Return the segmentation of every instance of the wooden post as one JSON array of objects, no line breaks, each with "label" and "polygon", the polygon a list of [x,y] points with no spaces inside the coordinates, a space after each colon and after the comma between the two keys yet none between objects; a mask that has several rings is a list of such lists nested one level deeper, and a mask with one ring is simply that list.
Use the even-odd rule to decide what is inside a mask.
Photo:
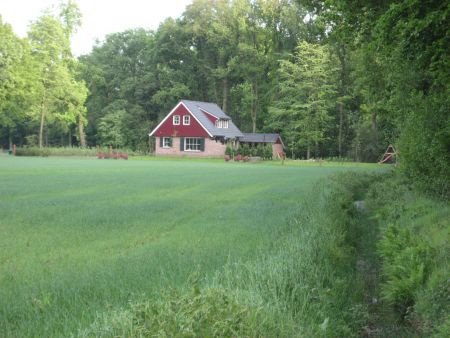
[{"label": "wooden post", "polygon": [[17,145],[13,144],[13,156],[17,155],[16,154],[16,146]]}]

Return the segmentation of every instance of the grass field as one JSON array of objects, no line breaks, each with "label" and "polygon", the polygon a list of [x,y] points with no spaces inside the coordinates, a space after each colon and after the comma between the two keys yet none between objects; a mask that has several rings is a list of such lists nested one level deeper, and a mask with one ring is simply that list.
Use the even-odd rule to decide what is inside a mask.
[{"label": "grass field", "polygon": [[89,325],[98,313],[122,307],[145,294],[147,298],[157,297],[162,289],[183,287],[194,272],[203,276],[212,276],[226,264],[238,260],[254,258],[275,240],[279,229],[297,212],[299,200],[305,199],[318,180],[338,171],[352,170],[367,170],[367,166],[353,167],[349,164],[302,165],[298,163],[287,163],[283,167],[279,162],[255,164],[232,163],[210,160],[138,160],[123,161],[64,158],[17,158],[0,156],[0,336],[68,336]]}]

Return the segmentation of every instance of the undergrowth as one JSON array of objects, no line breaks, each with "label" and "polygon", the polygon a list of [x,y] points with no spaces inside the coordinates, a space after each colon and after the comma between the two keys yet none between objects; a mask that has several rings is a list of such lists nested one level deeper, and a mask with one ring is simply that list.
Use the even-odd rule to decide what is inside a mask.
[{"label": "undergrowth", "polygon": [[450,208],[448,201],[434,199],[425,196],[402,177],[394,174],[387,177],[373,185],[369,191],[367,203],[370,207],[380,230],[380,239],[377,246],[381,264],[382,277],[381,290],[382,300],[391,307],[399,320],[405,325],[410,327],[419,336],[432,336],[441,337],[444,332],[448,334],[450,326],[449,312],[450,308],[450,281],[449,252]]}]

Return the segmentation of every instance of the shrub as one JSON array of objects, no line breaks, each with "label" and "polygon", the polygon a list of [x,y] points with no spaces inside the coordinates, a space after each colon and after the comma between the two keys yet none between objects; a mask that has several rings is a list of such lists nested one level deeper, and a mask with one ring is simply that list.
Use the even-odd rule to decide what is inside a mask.
[{"label": "shrub", "polygon": [[381,292],[384,300],[390,303],[405,325],[408,324],[422,336],[441,336],[439,332],[445,332],[448,327],[448,309],[450,305],[450,297],[448,255],[450,245],[447,240],[450,211],[447,201],[434,200],[424,197],[420,190],[416,190],[405,177],[395,174],[385,175],[383,179],[372,186],[368,194],[367,203],[373,210],[380,227],[381,239],[378,244],[378,250],[383,277],[381,285]]},{"label": "shrub", "polygon": [[232,149],[230,145],[228,143],[225,149],[225,155],[230,156],[228,157],[232,157]]},{"label": "shrub", "polygon": [[22,147],[20,148],[16,148],[16,156],[37,156],[46,157],[50,155],[50,150],[49,148],[29,147]]},{"label": "shrub", "polygon": [[127,150],[116,149],[112,151],[108,148],[88,148],[66,147],[61,147],[57,148],[49,147],[42,148],[36,147],[22,147],[16,149],[16,155],[19,156],[84,156],[93,156],[91,157],[97,156],[97,158],[117,158],[128,159],[128,155],[132,153],[134,155],[138,153]]},{"label": "shrub", "polygon": [[268,144],[264,146],[264,151],[263,149],[264,154],[263,157],[267,160],[272,160],[273,158],[272,144]]},{"label": "shrub", "polygon": [[266,157],[264,155],[264,147],[266,146],[258,145],[260,146],[256,147],[256,152],[255,156],[258,156],[262,158]]},{"label": "shrub", "polygon": [[382,289],[382,294],[384,298],[396,308],[398,313],[404,317],[408,313],[415,303],[415,292],[423,287],[425,281],[428,274],[426,267],[432,262],[431,249],[418,238],[412,235],[408,229],[400,228],[394,225],[390,225],[384,232],[384,236],[379,243],[379,247],[380,253],[383,258],[383,273],[386,279]]}]

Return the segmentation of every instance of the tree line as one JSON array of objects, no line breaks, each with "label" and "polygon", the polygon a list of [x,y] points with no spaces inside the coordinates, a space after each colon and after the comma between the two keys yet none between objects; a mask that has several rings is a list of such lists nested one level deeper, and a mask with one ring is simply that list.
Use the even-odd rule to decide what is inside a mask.
[{"label": "tree line", "polygon": [[70,0],[61,5],[58,13],[47,12],[32,23],[27,39],[18,39],[9,25],[0,21],[0,140],[5,147],[12,143],[23,145],[73,145],[82,146],[110,145],[146,151],[151,149],[147,134],[181,98],[215,102],[246,132],[279,132],[283,136],[288,155],[295,158],[326,157],[349,158],[360,161],[377,161],[390,143],[399,149],[401,165],[409,176],[417,178],[433,191],[448,191],[448,172],[450,152],[449,84],[449,8],[443,1],[379,0],[194,0],[177,19],[167,19],[154,31],[138,29],[111,34],[95,46],[90,54],[75,59],[70,52],[70,38],[81,23],[81,14],[75,2]]}]

